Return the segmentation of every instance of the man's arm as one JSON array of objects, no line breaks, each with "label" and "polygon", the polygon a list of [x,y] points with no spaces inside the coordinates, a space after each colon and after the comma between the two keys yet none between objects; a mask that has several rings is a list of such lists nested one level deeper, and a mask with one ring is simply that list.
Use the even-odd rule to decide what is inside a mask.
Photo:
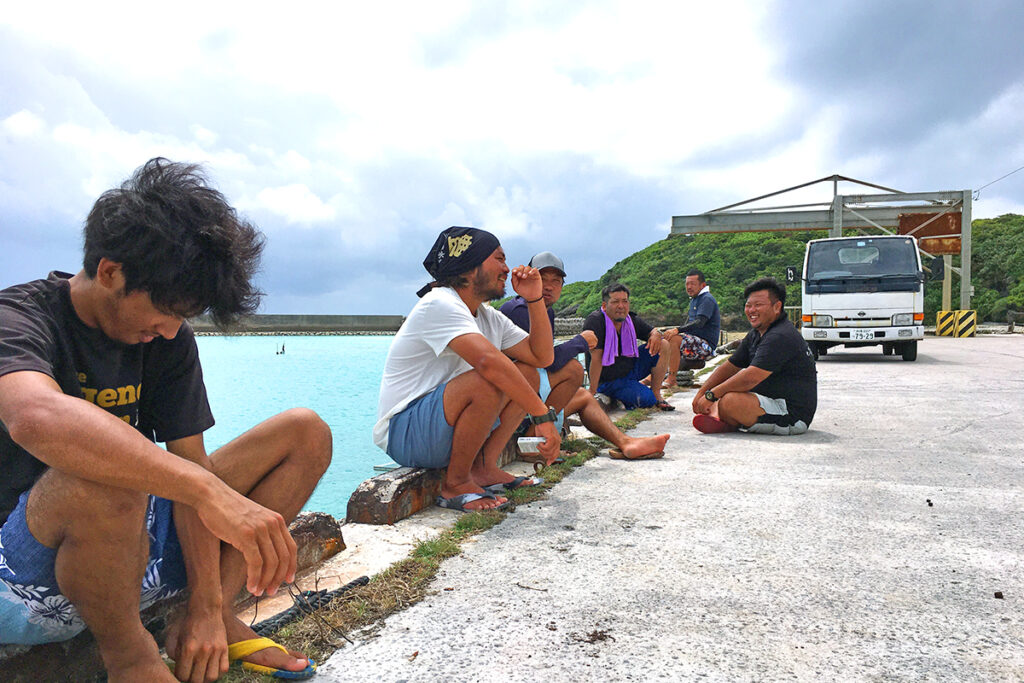
[{"label": "man's arm", "polygon": [[554,359],[551,365],[547,369],[554,372],[559,370],[581,353],[585,353],[591,348],[590,339],[596,344],[596,337],[591,331],[586,331],[587,337],[582,334],[578,335],[567,341],[554,347]]},{"label": "man's arm", "polygon": [[547,368],[554,360],[553,337],[551,327],[543,301],[538,301],[528,305],[530,316],[529,336],[511,347],[504,349],[504,354],[512,358],[537,368]]},{"label": "man's arm", "polygon": [[759,384],[772,374],[771,372],[752,365],[741,369],[728,360],[718,366],[709,378],[697,391],[692,403],[694,414],[706,414],[710,408],[711,402],[706,399],[704,395],[706,391],[710,390],[714,392],[716,399],[721,399],[725,394],[735,392],[748,392]]},{"label": "man's arm", "polygon": [[[499,350],[482,334],[468,333],[452,339],[447,346],[468,363],[485,379],[531,416],[544,415],[549,409],[506,354]],[[551,461],[557,456],[561,441],[552,423],[547,422],[536,426],[538,435],[545,437],[546,441],[540,448],[542,454]]]},{"label": "man's arm", "polygon": [[658,355],[660,352],[661,343],[663,339],[663,336],[660,330],[656,328],[652,328],[650,332],[646,343],[648,351],[651,355]]},{"label": "man's arm", "polygon": [[[181,678],[189,679],[191,672],[208,672],[212,661],[222,675],[229,666],[226,634],[224,626],[222,588],[220,578],[220,541],[203,525],[194,509],[182,503],[174,503],[174,520],[188,577],[189,593],[187,607],[180,626],[169,638],[166,646],[169,654],[176,664],[175,672]],[[212,472],[201,433],[190,437],[167,442],[167,449],[170,453],[194,463]]]},{"label": "man's arm", "polygon": [[547,308],[543,300],[543,285],[538,270],[527,266],[518,266],[510,271],[510,278],[513,289],[526,301],[529,314],[529,337],[503,351],[511,357],[537,368],[547,368],[554,360],[552,327],[548,317]]},{"label": "man's arm", "polygon": [[591,394],[596,394],[598,385],[600,384],[600,379],[602,371],[602,367],[603,348],[595,347],[590,350],[591,360],[589,368],[589,379],[590,381],[589,390]]},{"label": "man's arm", "polygon": [[282,517],[237,493],[200,465],[179,457],[172,457],[125,422],[84,400],[64,394],[52,378],[42,372],[18,371],[0,377],[0,419],[15,442],[49,467],[95,483],[149,493],[194,507],[204,525],[217,537],[238,549],[246,559],[249,591],[258,595],[274,585],[283,560],[288,581],[294,576],[294,550],[288,554],[288,529]]},{"label": "man's arm", "polygon": [[705,326],[709,320],[707,316],[703,315],[697,315],[694,319],[689,321],[683,325],[676,327],[676,331],[680,333],[701,328]]}]

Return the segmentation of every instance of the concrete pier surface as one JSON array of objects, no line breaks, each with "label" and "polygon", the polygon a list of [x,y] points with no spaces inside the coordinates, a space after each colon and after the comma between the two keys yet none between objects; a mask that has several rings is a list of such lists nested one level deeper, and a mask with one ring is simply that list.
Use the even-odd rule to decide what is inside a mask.
[{"label": "concrete pier surface", "polygon": [[427,598],[335,653],[320,669],[319,681],[408,681],[887,680],[1024,681],[1024,340],[1020,336],[994,335],[967,339],[927,338],[915,363],[881,355],[879,349],[833,350],[819,361],[819,410],[808,434],[797,437],[698,434],[690,427],[692,390],[675,394],[676,412],[659,414],[637,428],[640,434],[673,433],[665,459],[635,463],[595,457],[552,490],[548,499],[520,507],[503,522],[466,545],[462,556],[446,561]]}]

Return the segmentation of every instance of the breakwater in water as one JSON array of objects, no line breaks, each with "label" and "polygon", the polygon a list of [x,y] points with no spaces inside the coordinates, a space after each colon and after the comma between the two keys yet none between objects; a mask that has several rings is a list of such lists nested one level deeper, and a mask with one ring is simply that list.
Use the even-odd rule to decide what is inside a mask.
[{"label": "breakwater in water", "polygon": [[404,320],[404,316],[398,315],[303,315],[266,314],[247,317],[228,330],[220,330],[204,315],[189,321],[191,325],[198,334],[235,335],[266,335],[283,334],[294,335],[393,334],[399,329]]}]

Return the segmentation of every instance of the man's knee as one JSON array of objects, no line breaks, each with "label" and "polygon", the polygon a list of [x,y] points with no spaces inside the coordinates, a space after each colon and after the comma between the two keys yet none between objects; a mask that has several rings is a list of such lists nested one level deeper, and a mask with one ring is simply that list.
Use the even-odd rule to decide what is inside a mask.
[{"label": "man's knee", "polygon": [[333,441],[330,427],[315,411],[305,408],[294,408],[283,413],[282,417],[288,420],[290,428],[295,435],[297,448],[296,452],[305,459],[309,467],[321,474],[327,470],[332,458]]},{"label": "man's knee", "polygon": [[573,359],[568,362],[560,369],[549,376],[553,385],[564,381],[578,386],[582,386],[584,375],[584,370],[582,364],[577,360]]},{"label": "man's knee", "polygon": [[763,412],[755,395],[748,392],[731,392],[719,398],[719,414],[724,420],[748,427],[754,424]]},{"label": "man's knee", "polygon": [[142,531],[149,499],[146,493],[97,483],[51,469],[42,476],[30,492],[26,507],[26,519],[29,529],[39,542],[48,547],[56,547],[70,533],[80,536],[94,531],[108,538],[122,536],[132,537]]},{"label": "man's knee", "polygon": [[475,370],[471,370],[448,382],[444,391],[444,402],[446,419],[452,424],[450,409],[456,405],[461,412],[461,406],[472,404],[483,407],[493,407],[496,415],[504,400],[504,394],[493,384],[487,380]]}]

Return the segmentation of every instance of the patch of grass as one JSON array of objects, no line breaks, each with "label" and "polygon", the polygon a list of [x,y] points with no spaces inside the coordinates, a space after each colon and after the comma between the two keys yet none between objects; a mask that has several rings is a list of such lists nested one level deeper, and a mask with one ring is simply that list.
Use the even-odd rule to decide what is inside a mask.
[{"label": "patch of grass", "polygon": [[650,408],[638,408],[627,411],[622,417],[615,421],[616,426],[621,430],[625,432],[633,429],[642,422],[652,413],[659,409],[652,407]]},{"label": "patch of grass", "polygon": [[412,556],[417,559],[430,561],[431,560],[441,560],[459,554],[459,545],[450,532],[443,534],[437,538],[421,542],[413,551]]}]

